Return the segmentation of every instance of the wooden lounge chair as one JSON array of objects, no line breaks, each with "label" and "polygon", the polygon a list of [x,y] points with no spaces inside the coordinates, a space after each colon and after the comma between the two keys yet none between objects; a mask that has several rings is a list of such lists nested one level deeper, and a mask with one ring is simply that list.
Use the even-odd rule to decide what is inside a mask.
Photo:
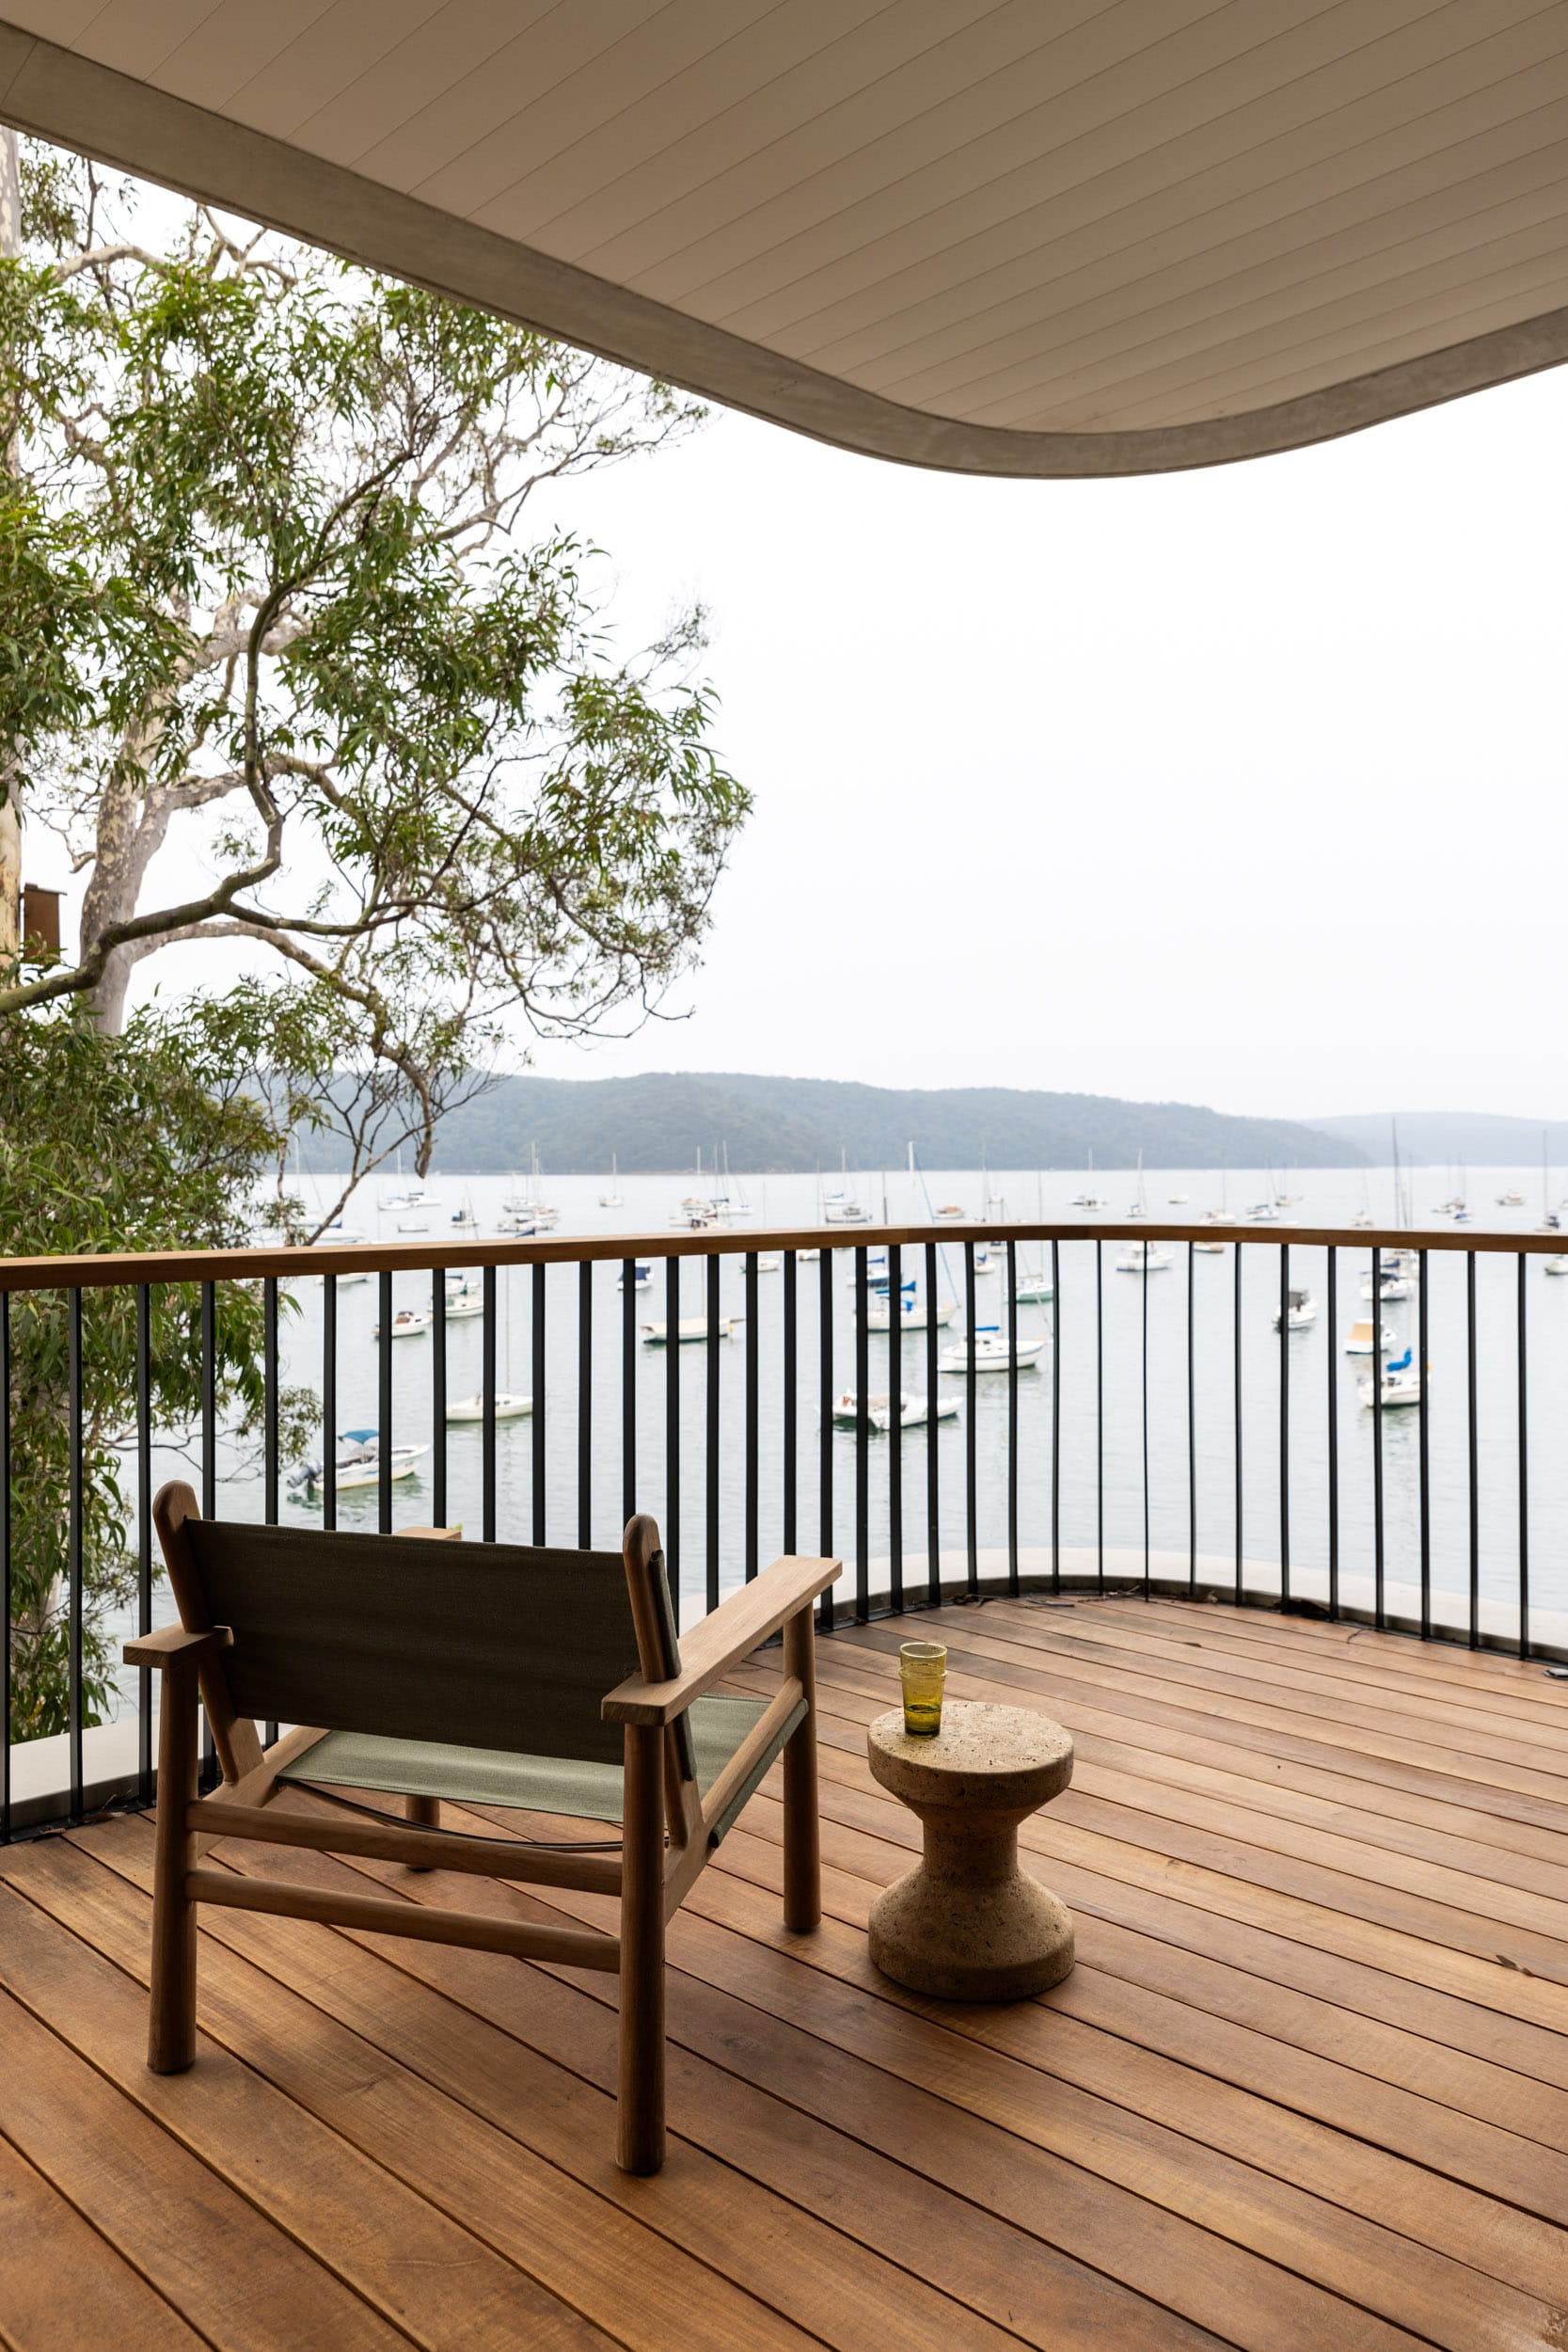
[{"label": "wooden lounge chair", "polygon": [[[162,1677],[149,2063],[159,2074],[185,2070],[196,2057],[196,1905],[203,1901],[619,1973],[619,2164],[628,2173],[655,2173],[664,2158],[664,1925],[776,1758],[784,1755],[785,1926],[802,1931],[819,1924],[813,1601],[841,1572],[837,1560],[781,1558],[678,1641],[657,1526],[644,1515],[628,1521],[622,1554],[345,1534],[203,1520],[188,1485],[162,1488],[152,1511],[182,1622],[125,1645],[126,1662],[160,1669]],[[232,1837],[619,1897],[619,1934],[456,1912],[372,1894],[330,1893],[199,1866],[214,1840]],[[524,1841],[442,1832],[440,1799],[619,1825],[619,1837]],[[771,1702],[711,1695],[711,1685],[782,1628],[782,1686]],[[277,1788],[388,1791],[404,1799],[403,1820],[349,1798],[333,1818],[268,1805]],[[224,1783],[198,1798],[198,1683]],[[256,1724],[269,1720],[295,1725],[263,1753]]]}]

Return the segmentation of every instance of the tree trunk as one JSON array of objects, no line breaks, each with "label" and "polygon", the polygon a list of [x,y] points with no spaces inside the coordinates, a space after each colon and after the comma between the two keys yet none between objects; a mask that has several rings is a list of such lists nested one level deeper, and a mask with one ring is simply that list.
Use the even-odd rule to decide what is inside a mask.
[{"label": "tree trunk", "polygon": [[[0,755],[0,969],[15,961],[22,946],[22,818],[20,779],[14,761]],[[0,258],[16,258],[21,252],[21,202],[18,134],[11,128],[0,126]],[[5,450],[3,462],[14,472],[19,457],[14,442]]]}]

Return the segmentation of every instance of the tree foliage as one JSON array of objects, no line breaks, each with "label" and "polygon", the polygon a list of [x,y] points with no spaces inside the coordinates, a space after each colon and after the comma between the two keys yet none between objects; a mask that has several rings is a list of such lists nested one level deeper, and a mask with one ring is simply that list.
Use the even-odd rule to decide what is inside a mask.
[{"label": "tree foliage", "polygon": [[[557,527],[528,537],[529,501],[560,479],[655,449],[689,429],[698,412],[675,395],[491,317],[182,207],[176,212],[45,149],[24,151],[24,254],[0,266],[0,434],[18,458],[0,492],[0,580],[8,671],[0,686],[0,747],[33,826],[52,827],[87,878],[80,956],[0,981],[0,1014],[86,994],[103,1026],[118,1027],[135,965],[173,942],[254,942],[270,1000],[257,1040],[332,1038],[334,1070],[380,1086],[382,1114],[359,1142],[365,1165],[411,1136],[421,1167],[451,1089],[488,1060],[508,1023],[566,1035],[646,1013],[696,957],[721,863],[749,803],[712,748],[712,693],[689,674],[703,644],[702,614],[688,612],[636,659],[617,658],[601,624],[594,552]],[[291,1102],[323,1100],[315,1048],[282,1081]]]},{"label": "tree foliage", "polygon": [[[141,1249],[233,1247],[245,1241],[247,1200],[272,1140],[254,1098],[232,1083],[221,1033],[212,1034],[198,1007],[181,1018],[136,1016],[119,1040],[103,1036],[79,997],[46,1014],[0,1020],[0,1224],[11,1257],[102,1252],[133,1241]],[[11,1736],[21,1740],[67,1728],[72,1478],[79,1474],[84,1724],[103,1719],[116,1671],[104,1627],[105,1614],[135,1591],[135,1563],[126,1545],[132,1516],[125,1464],[136,1422],[138,1335],[135,1294],[123,1287],[80,1293],[80,1445],[73,1448],[71,1294],[59,1289],[12,1293],[6,1301],[11,1573]],[[148,1398],[166,1445],[189,1431],[199,1411],[202,1353],[200,1285],[159,1284],[150,1292]],[[262,1406],[261,1304],[258,1284],[224,1283],[215,1290],[214,1384],[224,1430],[231,1445],[255,1438]],[[298,1423],[302,1401],[293,1399],[287,1423]]]}]

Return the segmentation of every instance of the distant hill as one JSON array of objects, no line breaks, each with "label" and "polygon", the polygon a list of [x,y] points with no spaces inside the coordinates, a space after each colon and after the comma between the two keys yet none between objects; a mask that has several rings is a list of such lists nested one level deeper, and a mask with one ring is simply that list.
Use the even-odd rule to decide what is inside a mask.
[{"label": "distant hill", "polygon": [[[1146,1164],[1155,1168],[1360,1166],[1364,1152],[1301,1122],[1231,1118],[1196,1105],[994,1088],[902,1090],[851,1083],[727,1073],[659,1073],[581,1081],[509,1076],[442,1121],[436,1156],[446,1171],[495,1172],[526,1167],[532,1145],[552,1172],[607,1170],[613,1152],[623,1171],[678,1172],[724,1146],[733,1169],[749,1174],[804,1172],[838,1166],[842,1152],[853,1170],[902,1167],[911,1142],[927,1168],[1079,1168],[1093,1156],[1100,1168],[1132,1168],[1141,1149]],[[325,1172],[340,1164],[324,1142],[302,1137],[303,1165]]]},{"label": "distant hill", "polygon": [[1476,1112],[1401,1112],[1314,1119],[1309,1125],[1347,1148],[1353,1146],[1374,1165],[1389,1165],[1392,1157],[1391,1120],[1397,1121],[1401,1161],[1429,1166],[1540,1168],[1544,1132],[1548,1160],[1559,1169],[1568,1164],[1568,1123]]}]

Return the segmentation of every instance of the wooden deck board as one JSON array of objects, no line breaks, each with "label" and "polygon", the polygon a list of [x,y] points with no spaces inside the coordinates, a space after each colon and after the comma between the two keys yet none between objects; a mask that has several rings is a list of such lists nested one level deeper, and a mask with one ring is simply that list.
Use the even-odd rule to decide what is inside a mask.
[{"label": "wooden deck board", "polygon": [[[1075,1731],[1075,1785],[1023,1831],[1025,1859],[1079,1917],[1079,1968],[1054,1994],[1005,2010],[944,2006],[901,1993],[869,1967],[863,1929],[869,1902],[918,1848],[917,1825],[868,1777],[863,1725],[896,1696],[897,1623],[845,1631],[821,1645],[824,1928],[807,1938],[781,1927],[782,1811],[774,1774],[671,1928],[671,2162],[657,2182],[627,2182],[612,2167],[613,1979],[235,1911],[203,1913],[199,2061],[187,2077],[152,2078],[142,2066],[151,1838],[145,1820],[123,1817],[0,1855],[0,2344],[61,2352],[100,2345],[541,2347],[914,2346],[918,2352],[1316,2350],[1510,2352],[1568,2344],[1568,1692],[1527,1664],[1293,1617],[1119,1595],[1057,1611],[1022,1600],[921,1614],[950,1644],[951,1694],[1039,1707]],[[603,1899],[231,1844],[213,1865],[562,1921],[600,1916]]]}]

